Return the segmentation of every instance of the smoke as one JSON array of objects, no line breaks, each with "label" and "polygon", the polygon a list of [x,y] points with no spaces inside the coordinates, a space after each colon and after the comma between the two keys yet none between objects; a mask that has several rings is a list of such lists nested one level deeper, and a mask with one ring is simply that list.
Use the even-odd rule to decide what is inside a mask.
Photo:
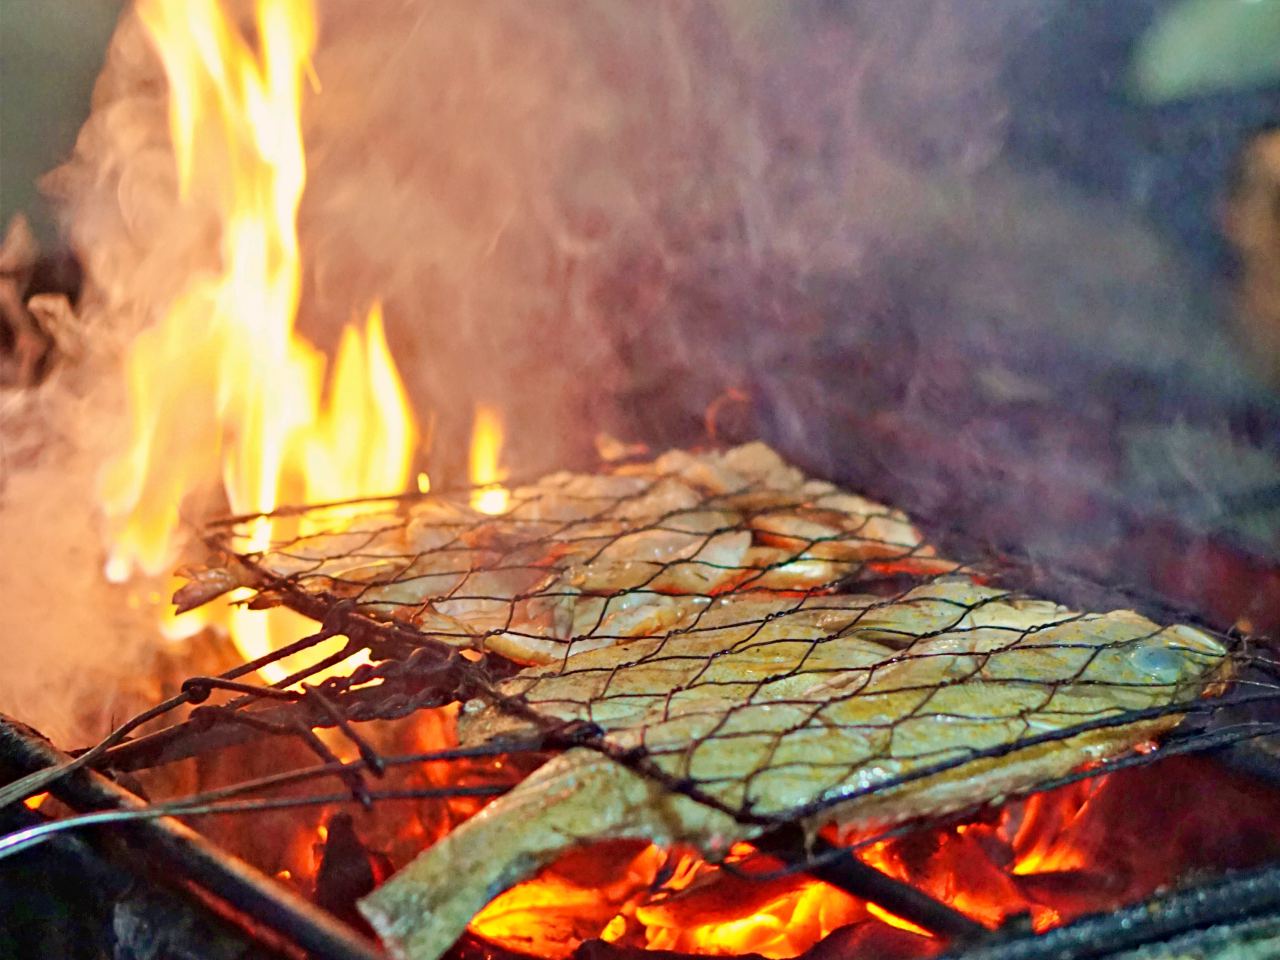
[{"label": "smoke", "polygon": [[[536,5],[501,0],[349,3],[320,2],[321,40],[314,64],[319,85],[304,105],[309,182],[299,220],[306,272],[302,327],[323,345],[378,297],[385,302],[394,348],[421,409],[439,416],[441,459],[462,445],[475,401],[497,402],[513,422],[511,459],[533,470],[581,457],[597,428],[633,428],[637,408],[664,394],[662,419],[693,421],[720,388],[760,377],[749,341],[788,342],[805,323],[804,284],[818,274],[859,275],[873,268],[874,253],[921,227],[939,201],[921,170],[967,176],[986,168],[1000,149],[1006,107],[997,84],[1001,51],[1037,21],[1034,2],[821,3],[554,0]],[[141,323],[164,307],[179,283],[214,254],[201,218],[177,206],[162,74],[135,18],[124,16],[73,159],[50,180],[111,322]]]},{"label": "smoke", "polygon": [[[1158,407],[1165,393],[1233,398],[1247,393],[1229,344],[1213,325],[1213,291],[1168,244],[1132,213],[1016,162],[1006,150],[1013,103],[1003,67],[1034,33],[1071,6],[1069,0],[540,0],[319,0],[320,40],[303,116],[309,179],[299,218],[305,270],[301,328],[320,345],[333,346],[341,326],[382,299],[393,349],[421,416],[437,421],[432,476],[455,481],[475,403],[493,403],[507,416],[508,464],[529,473],[586,460],[597,430],[658,444],[698,442],[706,405],[732,387],[749,393],[753,420],[748,426],[806,465],[927,513],[965,517],[1050,551],[1082,535],[1113,536],[1118,521],[1092,511],[1129,483],[1119,408],[1137,394]],[[163,310],[184,280],[218,254],[204,217],[177,204],[163,74],[134,14],[123,14],[73,157],[46,180],[90,281],[85,311],[105,343],[120,343]],[[94,450],[111,445],[119,394],[104,367],[88,428]],[[88,552],[74,576],[97,576],[97,554]],[[1158,468],[1135,487],[1161,486]],[[77,521],[93,528],[87,496]]]},{"label": "smoke", "polygon": [[[162,597],[150,595],[151,586],[115,587],[101,575],[103,554],[94,520],[94,481],[105,451],[75,433],[60,438],[46,434],[41,462],[10,470],[0,500],[0,585],[4,595],[3,634],[0,644],[6,662],[0,673],[0,711],[36,726],[62,746],[81,746],[102,736],[111,726],[156,701],[159,695],[157,669],[164,658],[164,645],[156,634],[156,614]],[[16,420],[25,413],[11,409],[4,413]]]}]

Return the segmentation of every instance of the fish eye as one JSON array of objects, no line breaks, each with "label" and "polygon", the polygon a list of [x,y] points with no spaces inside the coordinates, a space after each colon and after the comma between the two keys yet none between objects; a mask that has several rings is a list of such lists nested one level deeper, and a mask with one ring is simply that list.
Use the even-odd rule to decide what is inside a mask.
[{"label": "fish eye", "polygon": [[1143,645],[1130,652],[1129,661],[1136,669],[1158,681],[1169,683],[1180,679],[1187,665],[1187,651],[1176,647],[1164,645]]}]

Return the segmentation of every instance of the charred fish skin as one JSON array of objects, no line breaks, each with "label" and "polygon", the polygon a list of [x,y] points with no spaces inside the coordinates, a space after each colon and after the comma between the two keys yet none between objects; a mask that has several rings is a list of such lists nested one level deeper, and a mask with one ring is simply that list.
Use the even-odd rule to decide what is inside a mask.
[{"label": "charred fish skin", "polygon": [[384,885],[359,902],[358,907],[396,960],[436,960],[457,940],[473,917],[498,894],[536,872],[568,849],[602,837],[619,836],[643,838],[665,846],[697,839],[701,846],[721,846],[738,832],[730,816],[668,791],[657,782],[626,769],[597,752],[579,748],[556,757],[434,845]]}]

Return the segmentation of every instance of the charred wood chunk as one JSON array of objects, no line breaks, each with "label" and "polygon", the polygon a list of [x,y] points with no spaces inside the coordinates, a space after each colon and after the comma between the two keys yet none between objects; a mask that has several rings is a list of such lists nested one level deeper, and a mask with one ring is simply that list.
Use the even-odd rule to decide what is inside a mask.
[{"label": "charred wood chunk", "polygon": [[112,926],[115,942],[112,960],[268,960],[279,955],[264,951],[227,927],[215,925],[179,898],[153,887],[139,886],[115,904]]},{"label": "charred wood chunk", "polygon": [[314,898],[316,903],[340,919],[365,932],[372,933],[372,929],[355,908],[356,901],[373,890],[390,872],[390,865],[385,856],[367,849],[356,832],[351,815],[337,812],[327,823],[328,833],[317,874]]},{"label": "charred wood chunk", "polygon": [[[112,957],[110,931],[112,901],[128,883],[128,877],[96,856],[86,844],[74,836],[64,834],[6,860],[0,872],[0,957],[59,957],[68,960],[108,960]],[[0,835],[33,825],[45,818],[19,805],[0,812]]]}]

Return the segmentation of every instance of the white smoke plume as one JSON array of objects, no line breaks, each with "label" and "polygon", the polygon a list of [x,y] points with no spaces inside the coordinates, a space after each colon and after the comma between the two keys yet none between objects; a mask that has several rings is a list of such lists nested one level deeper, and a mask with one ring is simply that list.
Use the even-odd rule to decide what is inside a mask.
[{"label": "white smoke plume", "polygon": [[[439,415],[442,459],[461,446],[475,400],[498,402],[513,422],[511,460],[536,469],[579,456],[614,411],[614,397],[670,375],[672,358],[645,355],[661,346],[703,366],[733,366],[733,341],[748,332],[731,319],[694,317],[679,301],[698,285],[751,299],[770,278],[862,270],[868,251],[917,220],[923,203],[918,165],[972,172],[987,164],[1000,147],[1004,109],[997,83],[1000,47],[1030,25],[1035,3],[960,4],[937,0],[866,4],[601,0],[438,0],[431,2],[321,0],[318,87],[304,104],[309,180],[299,220],[306,268],[302,328],[323,344],[376,297],[385,301],[393,346],[421,409]],[[66,209],[71,235],[111,322],[145,323],[215,251],[201,218],[177,210],[163,76],[135,17],[123,17],[74,158],[49,181]],[[700,327],[712,322],[725,350],[709,357]],[[785,336],[790,311],[775,311],[777,330],[754,333]]]}]

